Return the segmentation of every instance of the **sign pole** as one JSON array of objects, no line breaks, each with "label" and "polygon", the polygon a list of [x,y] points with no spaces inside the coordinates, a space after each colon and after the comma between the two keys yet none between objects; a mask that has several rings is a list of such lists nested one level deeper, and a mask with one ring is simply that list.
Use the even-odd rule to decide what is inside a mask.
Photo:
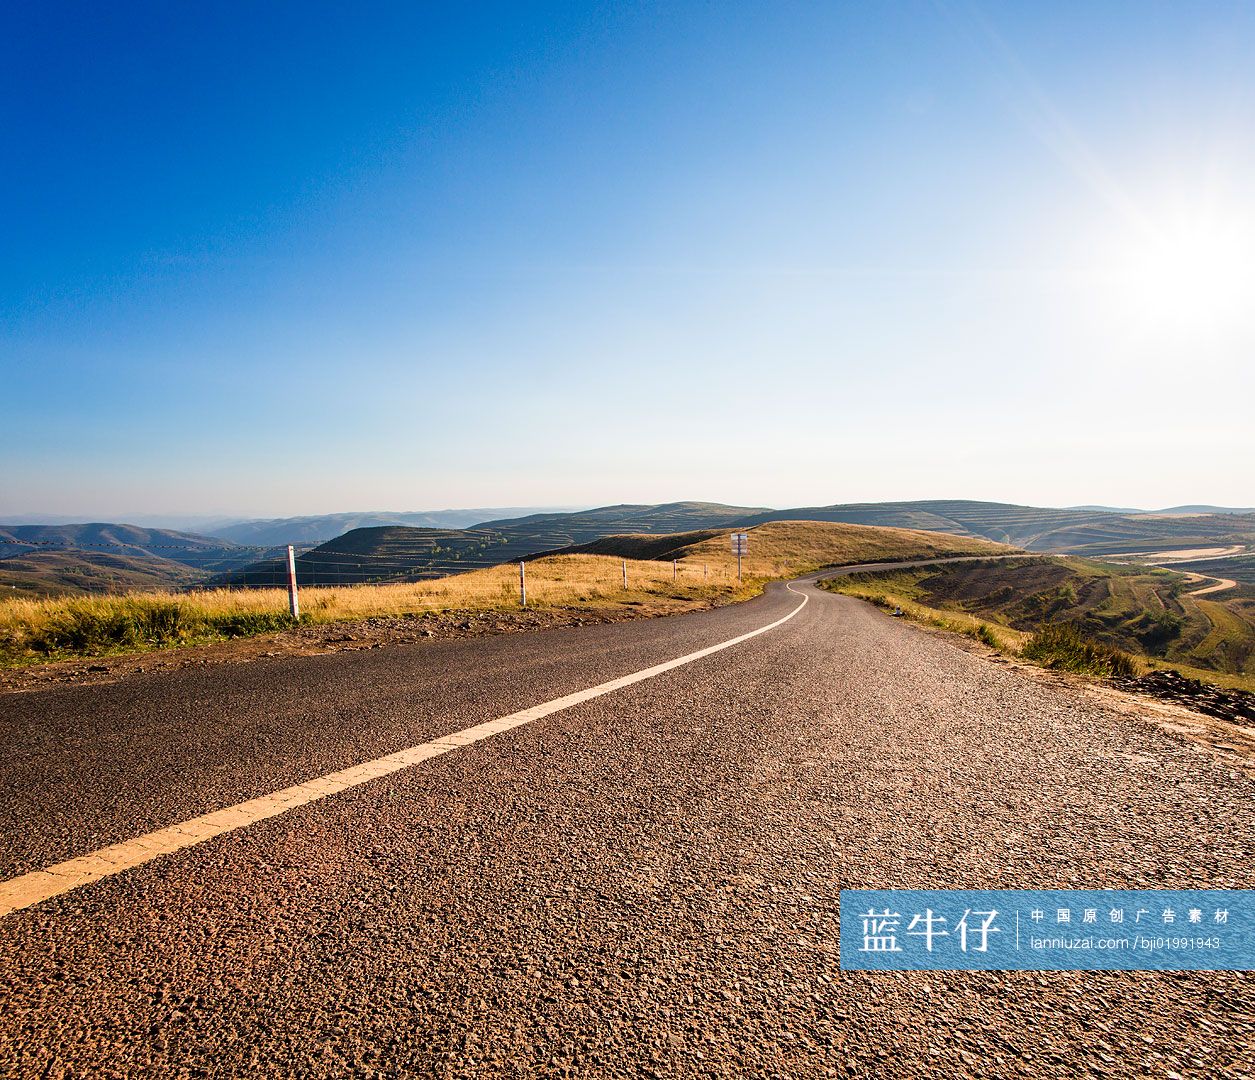
[{"label": "sign pole", "polygon": [[293,545],[287,545],[287,558],[288,580],[290,614],[293,619],[299,619],[299,602],[295,558]]},{"label": "sign pole", "polygon": [[732,552],[737,556],[738,580],[738,584],[742,583],[743,579],[742,574],[742,557],[748,553],[748,532],[731,533],[731,546]]}]

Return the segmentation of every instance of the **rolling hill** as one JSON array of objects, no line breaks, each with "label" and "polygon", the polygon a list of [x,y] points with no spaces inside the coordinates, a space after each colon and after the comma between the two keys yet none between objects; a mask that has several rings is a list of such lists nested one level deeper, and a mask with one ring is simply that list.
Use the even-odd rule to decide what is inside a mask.
[{"label": "rolling hill", "polygon": [[[614,505],[573,512],[540,512],[518,517],[493,518],[465,528],[430,524],[446,515],[475,516],[475,511],[446,511],[411,515],[349,514],[233,525],[234,535],[260,542],[252,546],[190,533],[107,524],[0,527],[0,559],[27,551],[53,549],[93,550],[137,557],[161,557],[207,571],[218,584],[274,584],[285,580],[281,545],[298,540],[302,527],[310,541],[325,529],[366,522],[318,543],[299,557],[298,578],[302,584],[416,580],[584,545],[608,536],[657,536],[699,531],[728,531],[783,520],[814,521],[915,530],[990,541],[1041,552],[1089,555],[1151,553],[1189,548],[1226,547],[1255,554],[1255,514],[1128,514],[1084,507],[1046,508],[964,500],[930,500],[909,502],[838,504],[779,510],[704,502]],[[429,523],[421,525],[377,523],[375,517],[409,517]]]},{"label": "rolling hill", "polygon": [[[456,573],[564,549],[611,534],[632,530],[668,534],[695,526],[731,527],[762,510],[705,503],[677,503],[658,506],[620,505],[573,513],[529,515],[523,518],[487,522],[470,529],[431,529],[390,526],[356,529],[300,555],[296,561],[299,585],[412,581]],[[232,585],[279,584],[286,581],[286,572],[280,559],[270,559],[218,577],[214,583]]]},{"label": "rolling hill", "polygon": [[1224,543],[1255,543],[1255,515],[1226,514],[1187,516],[1128,515],[1080,508],[1062,509],[957,500],[866,504],[851,504],[772,511],[757,519],[828,520],[934,530],[981,537],[1037,551],[1084,554],[1121,553]]},{"label": "rolling hill", "polygon": [[179,588],[196,584],[204,579],[205,574],[183,563],[150,555],[137,556],[111,553],[39,549],[0,560],[0,595],[48,596],[74,592],[118,592],[132,589]]},{"label": "rolling hill", "polygon": [[[793,521],[770,521],[749,528],[749,553],[742,561],[745,575],[773,579],[807,573],[824,567],[903,559],[1015,553],[1016,549],[982,539],[941,534],[937,532],[835,522]],[[660,536],[633,534],[604,537],[590,543],[563,550],[562,554],[596,554],[638,559],[684,560],[734,568],[736,563],[725,530],[701,530],[693,532]]]},{"label": "rolling hill", "polygon": [[222,539],[163,529],[151,529],[117,523],[83,523],[64,525],[0,525],[0,561],[35,551],[95,552],[140,558],[157,558],[208,571],[224,570],[255,561],[261,553],[258,549],[243,547]]},{"label": "rolling hill", "polygon": [[[356,530],[297,557],[297,583],[303,586],[410,582],[488,567],[510,561],[557,555],[610,555],[639,560],[704,559],[716,564],[731,562],[726,529],[693,530],[679,533],[610,534],[582,544],[537,549],[531,536],[490,530],[446,531],[388,527]],[[989,554],[1007,549],[984,539],[927,532],[827,522],[769,522],[751,528],[751,556],[745,562],[746,574],[776,577],[795,567],[813,568],[870,559],[957,554]],[[218,578],[216,584],[281,585],[287,581],[284,561],[273,560]]]},{"label": "rolling hill", "polygon": [[[938,500],[917,502],[829,505],[778,510],[713,503],[619,504],[580,512],[546,513],[486,521],[469,529],[411,529],[395,526],[355,529],[299,557],[298,581],[324,583],[414,580],[586,545],[608,536],[655,536],[697,531],[725,531],[783,520],[816,521],[915,530],[995,542],[1037,551],[1086,554],[1143,552],[1197,546],[1248,544],[1255,550],[1255,516],[1229,515],[1162,517],[1080,509],[1044,508],[960,500]],[[284,580],[280,562],[272,559],[220,578],[225,583],[269,584]]]},{"label": "rolling hill", "polygon": [[289,544],[300,546],[321,544],[353,530],[386,526],[400,526],[441,530],[469,528],[487,519],[530,513],[562,513],[561,509],[555,510],[510,507],[411,512],[358,512],[237,522],[214,530],[214,535],[242,545],[285,547]]}]

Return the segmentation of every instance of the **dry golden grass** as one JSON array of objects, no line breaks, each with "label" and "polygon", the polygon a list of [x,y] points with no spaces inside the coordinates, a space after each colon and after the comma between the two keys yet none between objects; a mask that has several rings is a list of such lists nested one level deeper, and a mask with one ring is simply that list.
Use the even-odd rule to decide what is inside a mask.
[{"label": "dry golden grass", "polygon": [[[285,589],[235,589],[175,593],[137,591],[119,594],[0,601],[0,660],[10,663],[72,655],[87,655],[191,643],[283,629],[291,625]],[[628,590],[622,587],[623,560],[614,557],[574,555],[543,558],[526,564],[529,608],[631,609],[642,614],[666,614],[748,597],[757,592],[762,583],[737,584],[735,576],[686,564],[674,570],[670,563],[628,560]],[[517,563],[430,581],[391,585],[301,588],[302,622],[321,623],[443,610],[512,610],[520,608]]]},{"label": "dry golden grass", "polygon": [[[739,583],[726,534],[676,549],[677,562],[627,559],[629,589],[622,588],[623,559],[614,555],[574,554],[545,557],[527,563],[528,607],[634,611],[641,614],[665,614],[745,599],[759,592],[767,580],[793,577],[828,565],[944,554],[985,554],[1010,550],[999,545],[932,533],[818,522],[774,522],[750,530],[750,556],[743,561],[744,581]],[[286,589],[241,589],[171,593],[136,591],[122,594],[0,601],[0,661],[11,664],[72,655],[89,655],[192,643],[283,629],[291,625]],[[302,622],[322,623],[445,610],[511,610],[519,607],[518,565],[508,564],[436,580],[404,584],[301,588]]]}]

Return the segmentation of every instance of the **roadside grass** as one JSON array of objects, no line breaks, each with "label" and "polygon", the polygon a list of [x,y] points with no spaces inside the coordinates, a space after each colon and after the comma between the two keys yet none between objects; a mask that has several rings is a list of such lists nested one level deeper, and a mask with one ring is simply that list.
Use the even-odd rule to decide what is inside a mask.
[{"label": "roadside grass", "polygon": [[[925,592],[918,583],[935,571],[925,568],[918,570],[867,573],[829,579],[819,584],[825,589],[865,600],[889,611],[900,605],[905,616],[914,621],[981,640],[1004,653],[1065,670],[1076,670],[1099,675],[1117,668],[1127,671],[1123,660],[1098,657],[1082,660],[1078,665],[1070,666],[1068,656],[1076,656],[1075,647],[1061,648],[1061,641],[1039,640],[1035,648],[1028,648],[1034,634],[964,612],[934,607],[920,602],[918,597]],[[1090,640],[1095,649],[1107,648],[1132,663],[1131,674],[1136,676],[1150,670],[1171,670],[1195,680],[1229,689],[1255,691],[1255,676],[1248,673],[1217,670],[1152,656],[1137,655]],[[1227,640],[1239,643],[1249,640],[1244,629],[1227,618],[1231,613],[1227,606],[1215,604],[1220,610],[1214,614]]]},{"label": "roadside grass", "polygon": [[893,594],[938,614],[920,616],[927,622],[971,616],[994,627],[1030,634],[1050,624],[1073,624],[1082,637],[1132,656],[1142,669],[1159,668],[1193,672],[1191,677],[1224,686],[1255,690],[1255,603],[1242,598],[1190,597],[1190,580],[1172,570],[1115,564],[1067,556],[1042,556],[1015,560],[976,560],[920,569],[865,573],[834,582],[835,590],[865,597]]},{"label": "roadside grass", "polygon": [[1044,667],[1102,678],[1123,677],[1136,677],[1142,671],[1132,656],[1118,649],[1084,638],[1075,625],[1064,623],[1046,625],[1032,634],[1022,647],[1020,656]]},{"label": "roadside grass", "polygon": [[830,579],[820,582],[821,588],[868,601],[887,611],[901,610],[907,619],[973,638],[997,650],[1018,655],[1029,634],[962,612],[943,610],[919,603],[914,597],[911,580],[923,575],[921,571],[903,571],[891,575],[861,574]]},{"label": "roadside grass", "polygon": [[1046,667],[1099,677],[1136,676],[1142,672],[1138,660],[1118,649],[1088,640],[1071,624],[1049,624],[1031,633],[986,620],[965,612],[939,609],[920,603],[914,597],[921,593],[917,583],[931,571],[921,570],[878,575],[871,573],[829,579],[820,583],[822,588],[868,601],[885,610],[900,609],[905,618],[973,638],[1001,652],[1021,657]]},{"label": "roadside grass", "polygon": [[[75,656],[96,656],[174,646],[184,646],[288,629],[299,624],[289,616],[285,589],[220,589],[181,593],[147,592],[34,599],[19,598],[0,602],[0,663],[8,666]],[[611,557],[574,555],[549,557],[526,563],[528,607],[534,609],[632,610],[636,614],[667,614],[749,598],[762,590],[765,580],[751,576],[738,585],[734,572],[684,561],[674,571],[670,562],[627,560],[629,589],[622,586],[623,560]],[[520,609],[517,563],[438,579],[407,584],[301,588],[302,625],[456,610],[503,611]]]}]

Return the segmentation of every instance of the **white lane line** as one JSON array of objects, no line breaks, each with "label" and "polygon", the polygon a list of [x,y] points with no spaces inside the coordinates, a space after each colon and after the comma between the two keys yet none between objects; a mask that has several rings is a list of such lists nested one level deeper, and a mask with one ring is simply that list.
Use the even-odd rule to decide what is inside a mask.
[{"label": "white lane line", "polygon": [[798,614],[810,599],[790,584],[786,587],[801,596],[803,601],[781,619],[715,645],[494,720],[488,721],[407,749],[191,819],[0,883],[0,917],[180,850],[396,772],[419,765],[425,761],[710,656],[781,626]]}]

